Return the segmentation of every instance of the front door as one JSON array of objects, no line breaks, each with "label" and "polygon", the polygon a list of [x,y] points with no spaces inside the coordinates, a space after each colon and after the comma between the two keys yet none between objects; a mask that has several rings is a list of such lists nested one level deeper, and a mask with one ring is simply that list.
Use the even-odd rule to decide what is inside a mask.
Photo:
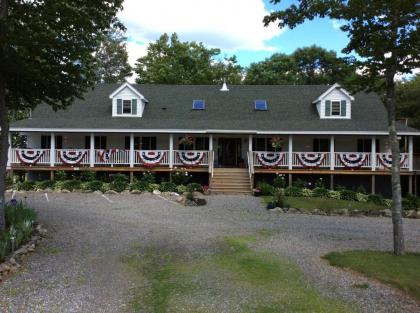
[{"label": "front door", "polygon": [[242,144],[241,138],[219,138],[218,143],[218,162],[219,166],[226,167],[244,167],[244,162],[241,156]]}]

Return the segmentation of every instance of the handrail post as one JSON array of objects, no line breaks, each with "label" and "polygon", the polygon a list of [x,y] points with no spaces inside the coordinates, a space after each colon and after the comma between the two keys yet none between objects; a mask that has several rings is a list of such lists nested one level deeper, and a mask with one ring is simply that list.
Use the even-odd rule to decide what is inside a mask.
[{"label": "handrail post", "polygon": [[52,132],[50,135],[50,166],[53,167],[55,166],[56,148],[55,145],[55,133]]},{"label": "handrail post", "polygon": [[8,155],[7,164],[7,168],[10,168],[11,167],[12,151],[12,136],[10,131],[9,130],[8,137]]},{"label": "handrail post", "polygon": [[372,136],[371,141],[371,169],[372,171],[376,171],[376,137],[374,136]]},{"label": "handrail post", "polygon": [[409,139],[408,146],[408,159],[409,165],[408,163],[409,171],[413,171],[413,136],[409,136],[408,139]]},{"label": "handrail post", "polygon": [[331,136],[330,139],[330,170],[334,170],[335,166],[335,140],[334,136]]},{"label": "handrail post", "polygon": [[174,158],[173,158],[174,156],[173,149],[174,151],[173,146],[174,146],[173,139],[173,134],[170,134],[169,137],[169,166],[172,170],[174,163]]},{"label": "handrail post", "polygon": [[89,159],[90,167],[94,167],[95,163],[95,140],[94,133],[91,133],[90,136],[90,150]]},{"label": "handrail post", "polygon": [[134,166],[134,134],[132,133],[130,133],[130,143],[129,160],[130,168],[133,168]]},{"label": "handrail post", "polygon": [[289,135],[288,140],[288,169],[291,170],[293,169],[293,136],[291,135]]}]

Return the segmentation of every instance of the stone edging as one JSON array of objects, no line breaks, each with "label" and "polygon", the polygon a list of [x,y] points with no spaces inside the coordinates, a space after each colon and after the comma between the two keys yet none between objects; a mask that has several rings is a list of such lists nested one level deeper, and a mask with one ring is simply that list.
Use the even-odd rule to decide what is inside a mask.
[{"label": "stone edging", "polygon": [[6,277],[15,273],[21,268],[21,264],[23,261],[24,257],[30,253],[34,252],[36,247],[47,235],[47,231],[41,224],[37,224],[34,228],[33,233],[30,240],[25,244],[20,247],[9,255],[3,263],[0,263],[0,283]]}]

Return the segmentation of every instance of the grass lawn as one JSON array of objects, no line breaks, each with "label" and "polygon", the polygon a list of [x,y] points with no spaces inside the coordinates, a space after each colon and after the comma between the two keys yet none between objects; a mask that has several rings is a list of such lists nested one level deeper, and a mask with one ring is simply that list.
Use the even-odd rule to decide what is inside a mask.
[{"label": "grass lawn", "polygon": [[[348,201],[344,200],[327,198],[307,197],[285,197],[285,198],[291,207],[311,211],[316,209],[321,210],[327,211],[331,211],[343,209],[347,209],[349,211],[359,210],[360,211],[379,211],[385,209],[385,207],[369,202],[364,202]],[[271,196],[264,196],[264,202],[266,203],[270,202],[272,198]]]},{"label": "grass lawn", "polygon": [[420,253],[408,253],[402,256],[396,256],[390,252],[370,251],[348,251],[346,252],[333,252],[323,257],[329,261],[331,265],[351,269],[390,285],[395,287],[409,294],[420,301]]},{"label": "grass lawn", "polygon": [[178,255],[160,250],[149,250],[133,255],[124,257],[122,261],[126,264],[131,276],[138,277],[138,285],[132,289],[131,299],[131,308],[136,312],[164,313],[169,312],[206,313],[229,312],[281,313],[303,312],[314,313],[338,313],[355,312],[349,306],[338,300],[324,297],[306,281],[297,265],[272,254],[258,251],[251,248],[254,243],[265,238],[268,234],[258,235],[254,237],[230,237],[219,243],[214,252],[207,255],[193,256]]}]

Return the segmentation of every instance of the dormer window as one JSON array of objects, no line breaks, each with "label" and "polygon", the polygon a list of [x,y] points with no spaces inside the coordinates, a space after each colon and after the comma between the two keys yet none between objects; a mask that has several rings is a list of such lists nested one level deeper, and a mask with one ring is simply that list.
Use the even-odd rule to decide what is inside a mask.
[{"label": "dormer window", "polygon": [[195,110],[204,110],[205,108],[205,101],[203,100],[193,100],[193,104],[192,109]]},{"label": "dormer window", "polygon": [[254,104],[255,106],[255,110],[260,111],[264,111],[268,110],[268,105],[266,100],[255,100]]},{"label": "dormer window", "polygon": [[132,101],[130,100],[123,100],[123,112],[121,113],[126,114],[131,114],[132,112]]},{"label": "dormer window", "polygon": [[332,101],[331,104],[331,115],[334,116],[341,116],[341,102],[339,101]]}]

